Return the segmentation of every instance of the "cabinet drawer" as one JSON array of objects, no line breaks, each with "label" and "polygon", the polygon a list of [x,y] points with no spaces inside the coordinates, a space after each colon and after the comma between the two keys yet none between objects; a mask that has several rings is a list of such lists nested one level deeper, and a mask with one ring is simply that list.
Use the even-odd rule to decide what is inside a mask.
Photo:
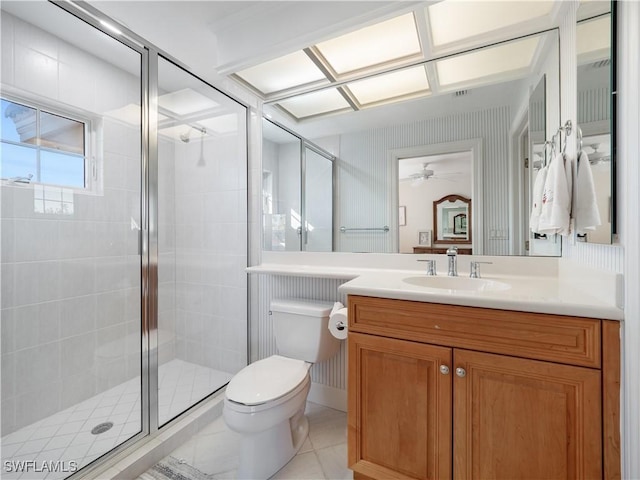
[{"label": "cabinet drawer", "polygon": [[348,300],[349,310],[349,327],[351,331],[404,339],[420,342],[516,356],[596,368],[601,365],[600,342],[600,320],[564,316],[511,311],[356,296],[351,295]]}]

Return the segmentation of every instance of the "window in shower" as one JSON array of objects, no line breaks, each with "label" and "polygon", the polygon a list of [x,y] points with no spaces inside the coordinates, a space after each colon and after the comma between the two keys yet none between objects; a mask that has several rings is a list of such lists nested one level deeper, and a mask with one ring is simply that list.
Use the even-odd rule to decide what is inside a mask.
[{"label": "window in shower", "polygon": [[88,187],[92,178],[88,173],[92,171],[88,149],[89,142],[90,120],[78,118],[65,112],[48,110],[35,105],[30,105],[23,101],[13,101],[2,97],[1,102],[1,117],[2,121],[0,178],[23,184],[38,183],[82,189]]}]

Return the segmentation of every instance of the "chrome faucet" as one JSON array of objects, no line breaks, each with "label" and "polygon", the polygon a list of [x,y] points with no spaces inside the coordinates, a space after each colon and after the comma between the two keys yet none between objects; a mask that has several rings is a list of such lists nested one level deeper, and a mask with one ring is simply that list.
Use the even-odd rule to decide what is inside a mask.
[{"label": "chrome faucet", "polygon": [[420,259],[416,261],[423,262],[427,262],[427,266],[426,275],[429,276],[435,276],[437,275],[436,266],[436,260],[428,259]]},{"label": "chrome faucet", "polygon": [[448,276],[458,276],[457,269],[457,255],[458,249],[456,246],[452,246],[447,249],[446,254],[448,258]]},{"label": "chrome faucet", "polygon": [[470,264],[470,278],[481,278],[480,271],[480,264],[492,264],[492,262],[475,261],[471,261]]}]

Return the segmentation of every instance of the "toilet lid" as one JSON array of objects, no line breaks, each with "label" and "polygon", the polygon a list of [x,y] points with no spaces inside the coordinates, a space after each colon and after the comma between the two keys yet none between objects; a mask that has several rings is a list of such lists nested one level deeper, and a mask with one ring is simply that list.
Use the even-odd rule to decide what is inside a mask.
[{"label": "toilet lid", "polygon": [[282,396],[294,389],[303,381],[308,372],[309,364],[301,360],[293,359],[276,355],[255,362],[244,368],[232,378],[226,389],[226,395],[229,400],[247,405],[255,405],[262,404]]}]

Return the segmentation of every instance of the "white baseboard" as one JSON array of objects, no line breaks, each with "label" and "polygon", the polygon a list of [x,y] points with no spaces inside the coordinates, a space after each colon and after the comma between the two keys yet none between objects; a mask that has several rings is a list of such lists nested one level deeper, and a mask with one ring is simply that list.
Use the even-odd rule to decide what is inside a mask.
[{"label": "white baseboard", "polygon": [[338,410],[346,412],[347,410],[347,391],[345,390],[339,389],[316,383],[312,383],[309,391],[308,400],[315,403]]}]

